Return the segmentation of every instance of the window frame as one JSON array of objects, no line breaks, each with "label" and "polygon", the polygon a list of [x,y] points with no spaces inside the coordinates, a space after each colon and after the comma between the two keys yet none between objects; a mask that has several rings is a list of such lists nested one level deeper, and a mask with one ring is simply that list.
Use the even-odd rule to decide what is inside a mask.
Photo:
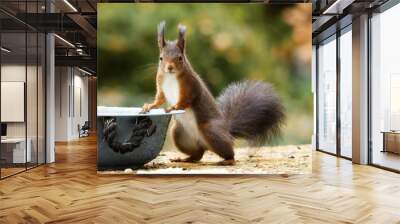
[{"label": "window frame", "polygon": [[[17,22],[21,23],[23,29],[11,32],[5,31],[0,29],[0,47],[2,44],[2,33],[20,33],[25,35],[25,65],[25,98],[24,107],[25,137],[24,135],[25,143],[25,164],[24,169],[5,176],[3,176],[2,169],[3,169],[0,165],[0,180],[3,180],[7,178],[40,166],[47,163],[47,99],[47,42],[48,44],[47,36],[47,32],[44,32],[33,27],[12,15],[11,13],[1,8],[0,7],[1,12],[9,16]],[[28,164],[27,159],[28,135],[27,96],[27,85],[28,81],[27,77],[28,73],[28,34],[30,33],[36,36],[36,59],[35,63],[36,69],[36,93],[32,93],[36,95],[36,123],[36,136],[32,137],[37,139],[36,152],[36,160],[34,164]],[[43,98],[42,101],[43,117],[40,117],[38,112],[39,108],[39,83],[38,79],[39,71],[38,65],[42,66],[42,82],[44,90],[42,94]],[[42,149],[43,155],[41,155],[43,161],[39,163],[39,146],[38,142],[39,136],[39,120],[41,120],[43,127],[43,142]],[[1,68],[3,65],[2,55],[0,53],[0,83],[1,81]],[[39,49],[43,53],[42,57],[43,63],[39,64]],[[42,49],[39,48],[39,39],[40,34],[43,34],[41,39]],[[36,9],[38,14],[38,5],[40,1],[37,0],[32,3],[36,3]],[[27,4],[25,4],[25,16],[27,12]],[[1,145],[0,143],[0,159],[1,157]],[[27,0],[22,2],[27,3]],[[1,111],[1,104],[0,109]]]},{"label": "window frame", "polygon": [[[338,29],[336,32],[321,40],[319,40],[315,46],[316,68],[315,66],[316,76],[316,103],[315,107],[316,107],[316,151],[322,152],[331,155],[346,159],[351,161],[353,158],[342,155],[341,151],[341,130],[340,107],[341,100],[340,97],[340,88],[341,74],[340,59],[341,61],[340,54],[340,40],[341,36],[348,32],[352,32],[352,24],[351,22]],[[330,152],[326,150],[320,148],[319,137],[320,133],[319,126],[320,117],[319,104],[319,89],[320,91],[319,82],[319,60],[320,56],[319,55],[318,50],[321,44],[330,42],[331,41],[336,41],[336,87],[336,149],[335,153]],[[342,19],[348,21],[348,17]]]},{"label": "window frame", "polygon": [[367,113],[368,119],[368,159],[368,165],[379,168],[385,170],[397,173],[400,173],[400,169],[396,169],[386,166],[378,164],[373,162],[373,132],[372,121],[373,117],[372,108],[372,96],[373,92],[372,83],[372,52],[373,54],[372,47],[373,36],[372,33],[372,20],[375,14],[381,14],[395,6],[397,6],[400,2],[399,0],[388,0],[388,1],[376,8],[372,10],[368,11],[368,32],[367,36],[368,40],[368,67],[367,71],[368,83],[368,109]]}]

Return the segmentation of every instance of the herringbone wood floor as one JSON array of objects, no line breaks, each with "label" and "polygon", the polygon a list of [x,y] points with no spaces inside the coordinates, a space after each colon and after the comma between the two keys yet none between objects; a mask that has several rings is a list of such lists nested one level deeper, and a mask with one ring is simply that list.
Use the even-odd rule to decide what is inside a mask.
[{"label": "herringbone wood floor", "polygon": [[314,153],[313,174],[309,175],[279,176],[155,176],[100,176],[96,174],[96,146],[94,138],[87,138],[78,142],[57,145],[56,163],[40,167],[7,179],[0,181],[0,223],[178,223],[386,223],[400,223],[400,175],[368,166],[353,165],[348,161],[320,153]]}]

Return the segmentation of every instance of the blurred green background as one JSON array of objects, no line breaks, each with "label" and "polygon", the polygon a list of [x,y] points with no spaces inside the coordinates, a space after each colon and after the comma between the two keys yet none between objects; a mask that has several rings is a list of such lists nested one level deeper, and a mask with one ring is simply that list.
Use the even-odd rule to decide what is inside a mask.
[{"label": "blurred green background", "polygon": [[275,140],[273,144],[310,144],[313,125],[313,103],[311,89],[311,4],[272,5],[260,4],[219,4],[215,3],[205,4],[159,4],[147,3],[139,4],[119,3],[100,3],[98,9],[98,106],[133,106],[140,107],[143,103],[152,101],[155,93],[155,79],[159,57],[156,32],[158,23],[163,20],[167,22],[166,38],[173,41],[177,36],[177,25],[181,23],[187,26],[186,38],[188,58],[194,68],[202,77],[215,97],[228,85],[233,82],[246,79],[263,80],[273,85],[286,106],[288,119],[281,138]]}]

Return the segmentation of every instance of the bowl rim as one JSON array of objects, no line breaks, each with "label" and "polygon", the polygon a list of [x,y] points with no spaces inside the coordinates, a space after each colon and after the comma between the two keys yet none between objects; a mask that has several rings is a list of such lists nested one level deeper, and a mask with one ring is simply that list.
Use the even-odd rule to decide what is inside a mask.
[{"label": "bowl rim", "polygon": [[184,110],[174,110],[168,113],[165,112],[164,109],[153,109],[147,113],[143,114],[138,113],[141,111],[141,107],[115,107],[101,106],[97,106],[97,117],[103,117],[108,116],[112,117],[129,116],[161,116],[170,115],[181,114],[185,112]]}]

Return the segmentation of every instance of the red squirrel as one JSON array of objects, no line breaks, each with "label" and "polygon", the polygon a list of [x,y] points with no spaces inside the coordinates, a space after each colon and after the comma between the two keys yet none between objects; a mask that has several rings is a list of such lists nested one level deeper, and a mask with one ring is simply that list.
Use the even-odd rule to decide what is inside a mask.
[{"label": "red squirrel", "polygon": [[175,110],[186,110],[183,114],[175,115],[172,125],[172,134],[176,147],[189,157],[183,159],[179,158],[171,161],[176,162],[199,162],[206,150],[210,150],[224,159],[217,164],[224,165],[231,165],[235,164],[233,145],[234,138],[243,138],[252,143],[258,143],[271,138],[279,133],[285,118],[285,110],[279,98],[269,84],[258,81],[246,81],[229,85],[217,99],[214,98],[201,78],[193,69],[186,55],[185,25],[178,25],[178,39],[174,41],[165,40],[165,21],[158,24],[158,44],[160,52],[159,63],[156,79],[156,95],[153,102],[142,107],[142,114],[154,108],[158,108],[166,102],[170,106],[165,109],[166,113]]}]

